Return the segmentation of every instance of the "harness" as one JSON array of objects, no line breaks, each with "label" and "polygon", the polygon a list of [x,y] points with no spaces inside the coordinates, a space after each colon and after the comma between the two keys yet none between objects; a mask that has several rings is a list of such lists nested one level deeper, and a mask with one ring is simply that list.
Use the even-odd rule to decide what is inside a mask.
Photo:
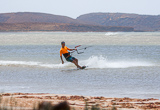
[{"label": "harness", "polygon": [[70,53],[70,52],[64,54],[63,55],[66,59],[71,56]]}]

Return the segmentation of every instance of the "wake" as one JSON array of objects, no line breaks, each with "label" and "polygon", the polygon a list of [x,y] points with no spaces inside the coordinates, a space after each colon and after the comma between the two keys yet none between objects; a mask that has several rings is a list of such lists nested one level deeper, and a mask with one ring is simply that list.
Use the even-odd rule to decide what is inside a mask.
[{"label": "wake", "polygon": [[138,67],[145,67],[152,66],[156,66],[155,64],[148,62],[138,60],[140,61],[137,61],[132,60],[128,61],[120,60],[116,61],[112,61],[106,60],[108,59],[102,56],[97,57],[99,56],[93,56],[91,57],[87,60],[85,62],[88,67],[89,65],[89,68],[123,68]]},{"label": "wake", "polygon": [[123,32],[108,32],[104,35],[109,36],[113,36],[121,33]]},{"label": "wake", "polygon": [[[83,66],[84,65],[89,67],[87,68],[95,69],[93,68],[97,69],[112,68],[123,68],[140,67],[145,67],[160,66],[158,65],[150,62],[144,61],[139,60],[137,61],[132,60],[128,61],[130,60],[126,61],[128,60],[111,61],[106,58],[102,56],[92,56],[86,60],[80,61],[79,64]],[[75,68],[75,65],[71,63],[67,62],[64,64],[58,63],[60,64],[55,64],[39,62],[27,61],[0,61],[0,66],[6,66],[10,67],[8,66],[21,67],[34,67],[51,68],[59,69],[64,68]]]}]

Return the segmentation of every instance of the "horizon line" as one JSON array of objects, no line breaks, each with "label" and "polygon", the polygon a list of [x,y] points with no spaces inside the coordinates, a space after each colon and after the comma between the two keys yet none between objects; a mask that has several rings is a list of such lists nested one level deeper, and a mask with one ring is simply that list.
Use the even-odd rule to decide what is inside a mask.
[{"label": "horizon line", "polygon": [[0,13],[1,14],[5,14],[18,13],[35,13],[48,14],[60,16],[70,17],[70,18],[75,19],[83,15],[92,14],[100,13],[103,14],[132,14],[146,16],[160,16],[160,14],[154,15],[156,14],[151,15],[153,14],[144,14],[132,13],[118,12],[93,12],[82,14],[75,18],[73,17],[68,16],[68,15],[55,14],[46,12],[38,12],[32,11],[34,12],[30,11],[20,11],[18,12],[4,12]]}]

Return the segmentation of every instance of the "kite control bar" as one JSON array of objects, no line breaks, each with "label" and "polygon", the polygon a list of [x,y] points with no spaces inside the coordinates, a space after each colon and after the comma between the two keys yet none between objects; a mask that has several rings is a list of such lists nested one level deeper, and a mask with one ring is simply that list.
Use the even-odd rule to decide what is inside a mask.
[{"label": "kite control bar", "polygon": [[[79,46],[75,46],[75,49],[77,49],[77,50],[70,52],[73,53],[76,51],[77,51],[77,54],[81,54],[84,53],[84,49],[85,51],[88,47],[92,47],[90,46],[78,49],[76,48],[82,46],[81,45],[77,45]],[[83,52],[78,52],[78,50],[83,50]]]}]

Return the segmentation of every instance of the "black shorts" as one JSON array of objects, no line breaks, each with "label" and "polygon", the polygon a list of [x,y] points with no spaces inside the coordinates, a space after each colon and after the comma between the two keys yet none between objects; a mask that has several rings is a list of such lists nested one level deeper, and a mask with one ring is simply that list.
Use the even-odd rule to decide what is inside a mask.
[{"label": "black shorts", "polygon": [[69,62],[73,62],[75,59],[75,58],[71,56],[65,59]]}]

